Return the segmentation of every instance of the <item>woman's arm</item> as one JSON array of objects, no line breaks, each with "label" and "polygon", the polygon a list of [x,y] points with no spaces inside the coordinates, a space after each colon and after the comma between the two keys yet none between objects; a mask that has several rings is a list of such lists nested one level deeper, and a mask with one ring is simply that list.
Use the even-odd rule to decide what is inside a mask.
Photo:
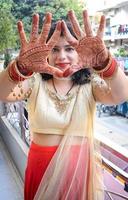
[{"label": "woman's arm", "polygon": [[[94,79],[93,90],[94,98],[98,101],[109,104],[117,104],[124,101],[128,100],[128,78],[123,72],[117,65],[116,60],[112,57],[105,44],[103,40],[103,37],[106,23],[105,16],[101,16],[101,17],[98,29],[96,34],[94,35],[90,20],[88,14],[87,10],[83,10],[83,20],[84,30],[81,28],[75,15],[74,11],[70,11],[68,12],[68,16],[77,39],[73,37],[67,27],[65,22],[63,20],[62,23],[62,28],[63,26],[65,36],[70,44],[74,46],[74,47],[78,53],[79,54],[81,63],[83,63],[83,68],[91,68],[91,71],[95,71],[103,77],[103,79],[99,78],[99,84],[95,84],[95,80]],[[81,68],[81,64],[79,69],[78,68],[74,69],[74,72],[78,70]],[[105,88],[105,84],[101,84],[105,81],[107,83]],[[109,91],[109,87],[111,88]]]},{"label": "woman's arm", "polygon": [[128,76],[125,75],[125,74],[119,66],[118,69],[116,73],[110,80],[108,79],[105,80],[107,84],[108,87],[106,91],[103,90],[102,86],[99,85],[99,87],[97,86],[96,88],[94,85],[93,89],[93,93],[96,100],[96,101],[107,104],[118,104],[120,103],[128,100]]},{"label": "woman's arm", "polygon": [[42,73],[46,73],[54,75],[58,77],[62,77],[64,73],[60,70],[56,68],[49,65],[47,61],[47,58],[49,54],[59,38],[61,30],[61,22],[59,21],[56,26],[55,30],[52,36],[48,42],[47,41],[48,34],[51,26],[52,14],[50,13],[46,13],[44,22],[41,33],[40,34],[38,33],[39,19],[39,15],[35,14],[32,19],[32,27],[29,40],[28,42],[26,36],[24,29],[24,27],[21,21],[18,22],[18,29],[20,40],[21,46],[19,55],[16,60],[15,60],[9,64],[8,68],[0,73],[0,100],[3,101],[15,101],[20,100],[25,98],[26,92],[29,93],[28,81],[26,80],[35,72]]},{"label": "woman's arm", "polygon": [[26,97],[26,95],[30,88],[29,85],[28,80],[27,80],[17,83],[11,80],[10,78],[7,70],[4,70],[0,72],[0,101],[9,102],[13,102],[25,99]]}]

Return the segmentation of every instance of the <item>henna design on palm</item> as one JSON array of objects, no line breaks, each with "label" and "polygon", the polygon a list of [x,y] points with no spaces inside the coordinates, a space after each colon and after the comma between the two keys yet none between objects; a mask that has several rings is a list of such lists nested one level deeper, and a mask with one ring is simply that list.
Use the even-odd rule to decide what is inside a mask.
[{"label": "henna design on palm", "polygon": [[61,22],[59,21],[53,34],[49,41],[46,43],[48,35],[51,25],[51,20],[52,16],[51,13],[47,13],[45,17],[44,26],[43,24],[42,30],[40,34],[38,34],[39,19],[39,15],[37,14],[36,13],[33,17],[32,24],[32,28],[29,42],[27,41],[23,25],[21,21],[18,22],[18,30],[20,37],[21,44],[21,48],[18,59],[18,64],[20,67],[21,68],[26,69],[29,71],[42,73],[46,73],[54,75],[61,77],[63,76],[63,72],[60,70],[56,68],[49,65],[47,61],[47,58],[50,52],[56,43],[60,35],[61,27]]},{"label": "henna design on palm", "polygon": [[68,12],[68,16],[77,39],[73,37],[67,27],[65,22],[63,21],[62,20],[62,25],[64,32],[64,34],[67,40],[76,50],[77,51],[84,66],[85,67],[91,67],[89,68],[101,66],[105,64],[108,59],[108,51],[105,45],[103,40],[103,36],[105,25],[105,18],[103,15],[101,18],[98,30],[96,36],[93,35],[93,33],[89,19],[89,17],[87,11],[85,11],[87,10],[83,11],[83,15],[84,29],[85,31],[83,32],[73,11],[70,11]]}]

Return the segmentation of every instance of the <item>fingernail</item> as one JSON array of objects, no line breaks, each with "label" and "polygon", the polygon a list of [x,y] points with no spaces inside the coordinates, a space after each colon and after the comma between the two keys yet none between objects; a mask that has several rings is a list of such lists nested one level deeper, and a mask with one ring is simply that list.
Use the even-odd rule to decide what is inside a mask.
[{"label": "fingernail", "polygon": [[74,12],[75,11],[71,10],[67,13],[70,15],[74,15]]},{"label": "fingernail", "polygon": [[63,78],[63,73],[61,72],[56,72],[55,75],[56,76],[61,78],[62,76]]},{"label": "fingernail", "polygon": [[57,28],[56,26],[57,30],[61,31],[61,22],[60,20],[57,24]]},{"label": "fingernail", "polygon": [[34,14],[33,17],[33,23],[36,23],[39,19],[39,15],[38,14]]},{"label": "fingernail", "polygon": [[17,24],[19,32],[20,31],[21,31],[23,26],[21,21],[18,21]]},{"label": "fingernail", "polygon": [[73,71],[71,70],[73,69],[68,69],[63,73],[63,77],[67,77],[71,75]]},{"label": "fingernail", "polygon": [[46,13],[45,17],[46,23],[50,23],[52,18],[52,14],[48,12],[49,13]]}]

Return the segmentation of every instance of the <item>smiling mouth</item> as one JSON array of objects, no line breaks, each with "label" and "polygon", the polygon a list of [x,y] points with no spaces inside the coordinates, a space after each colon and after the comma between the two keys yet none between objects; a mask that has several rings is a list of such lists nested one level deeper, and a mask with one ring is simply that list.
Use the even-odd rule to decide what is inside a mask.
[{"label": "smiling mouth", "polygon": [[56,66],[62,68],[69,67],[70,65],[70,63],[57,63]]}]

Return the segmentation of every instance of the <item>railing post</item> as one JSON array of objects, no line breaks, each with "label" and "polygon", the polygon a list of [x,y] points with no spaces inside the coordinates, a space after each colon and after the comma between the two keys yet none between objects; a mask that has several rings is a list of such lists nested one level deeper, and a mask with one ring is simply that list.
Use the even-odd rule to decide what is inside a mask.
[{"label": "railing post", "polygon": [[24,103],[20,102],[19,111],[20,122],[21,132],[21,137],[23,140],[24,142],[25,140],[25,126],[24,128],[25,123],[24,114],[24,109],[23,104]]}]

